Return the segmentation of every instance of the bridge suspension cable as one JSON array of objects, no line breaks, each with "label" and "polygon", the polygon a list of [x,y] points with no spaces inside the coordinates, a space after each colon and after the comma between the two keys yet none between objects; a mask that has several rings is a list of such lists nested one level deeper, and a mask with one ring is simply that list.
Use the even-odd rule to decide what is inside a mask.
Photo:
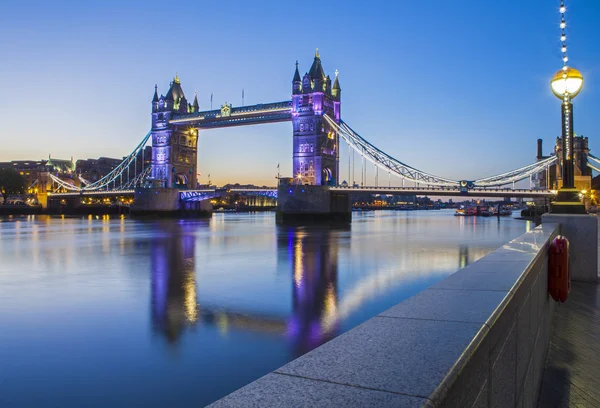
[{"label": "bridge suspension cable", "polygon": [[152,133],[149,131],[139,144],[136,147],[118,166],[105,176],[99,180],[83,188],[85,190],[96,190],[101,189],[116,181],[125,171],[136,159],[140,151],[144,148]]},{"label": "bridge suspension cable", "polygon": [[600,159],[591,154],[588,153],[587,157],[589,158],[587,159],[591,159],[595,162],[599,164],[600,164]]},{"label": "bridge suspension cable", "polygon": [[[427,185],[459,188],[459,181],[436,176],[426,173],[399,161],[374,146],[349,127],[346,123],[342,121],[338,125],[329,115],[323,115],[326,121],[351,147],[376,166],[388,171],[389,174],[393,174],[407,180]],[[471,186],[468,188],[476,188],[499,187],[525,179],[546,169],[557,161],[557,156],[552,156],[548,158],[512,171],[493,176],[478,179],[470,182]],[[597,159],[600,165],[600,159]]]},{"label": "bridge suspension cable", "polygon": [[150,175],[151,171],[151,166],[147,166],[143,171],[134,178],[123,184],[117,187],[116,190],[130,190],[142,183],[142,181]]},{"label": "bridge suspension cable", "polygon": [[522,180],[527,178],[544,170],[556,162],[557,158],[556,156],[551,156],[548,158],[521,168],[497,175],[479,179],[473,181],[474,187],[497,187]]},{"label": "bridge suspension cable", "polygon": [[[82,188],[66,182],[58,177],[50,174],[50,178],[61,187],[70,191],[78,191],[82,192],[89,191],[96,191],[110,187],[111,182],[116,190],[123,190],[125,185],[133,186],[142,181],[143,177],[147,176],[150,172],[149,167],[144,169],[141,173],[132,179],[128,177],[128,181],[125,184],[119,183],[117,187],[117,179],[121,179],[125,172],[133,165],[137,164],[137,157],[144,148],[152,134],[151,131],[146,134],[142,140],[128,156],[124,158],[120,164],[103,177],[92,184],[79,176],[80,181],[85,184]],[[131,183],[135,180],[135,183]]]},{"label": "bridge suspension cable", "polygon": [[78,175],[78,180],[79,178],[80,182],[87,186],[88,185],[91,183],[80,175]]},{"label": "bridge suspension cable", "polygon": [[82,188],[66,182],[52,174],[49,175],[49,176],[51,180],[57,184],[61,188],[63,188],[70,191],[78,191],[82,190]]},{"label": "bridge suspension cable", "polygon": [[599,173],[600,173],[600,168],[593,164],[589,162],[588,161],[587,166],[593,170],[594,170]]},{"label": "bridge suspension cable", "polygon": [[[600,173],[600,159],[588,153],[587,157],[588,159],[587,166],[596,171]],[[590,162],[590,158],[591,159],[593,163]]]},{"label": "bridge suspension cable", "polygon": [[401,178],[427,185],[437,186],[458,187],[459,181],[444,178],[435,176],[416,169],[403,163],[382,151],[371,144],[354,131],[344,122],[337,123],[327,115],[323,115],[326,121],[351,147],[376,166],[381,168]]}]

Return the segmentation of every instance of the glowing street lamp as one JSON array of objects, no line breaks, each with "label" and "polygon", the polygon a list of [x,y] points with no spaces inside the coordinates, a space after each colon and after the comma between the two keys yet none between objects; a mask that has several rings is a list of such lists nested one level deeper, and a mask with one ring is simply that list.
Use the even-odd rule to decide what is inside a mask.
[{"label": "glowing street lamp", "polygon": [[555,96],[563,100],[566,96],[569,100],[577,96],[581,90],[583,85],[583,77],[579,71],[574,68],[566,66],[566,69],[559,70],[551,80],[551,88]]},{"label": "glowing street lamp", "polygon": [[579,192],[575,187],[574,182],[573,139],[573,106],[571,100],[578,95],[583,86],[583,77],[579,71],[567,65],[567,60],[568,62],[565,29],[566,25],[564,15],[566,10],[563,0],[561,0],[560,10],[561,14],[561,51],[563,55],[563,67],[554,76],[550,82],[551,89],[555,96],[562,100],[562,140],[562,186],[558,193],[552,208],[553,213],[577,214],[586,213],[584,204],[580,201]]},{"label": "glowing street lamp", "polygon": [[583,77],[579,71],[571,67],[565,66],[555,74],[551,81],[551,89],[555,96],[562,100],[562,133],[561,137],[562,141],[562,187],[559,191],[555,202],[552,209],[552,213],[585,213],[585,206],[580,200],[579,193],[574,184],[573,129],[573,105],[571,101],[574,97],[578,95],[583,86]]}]

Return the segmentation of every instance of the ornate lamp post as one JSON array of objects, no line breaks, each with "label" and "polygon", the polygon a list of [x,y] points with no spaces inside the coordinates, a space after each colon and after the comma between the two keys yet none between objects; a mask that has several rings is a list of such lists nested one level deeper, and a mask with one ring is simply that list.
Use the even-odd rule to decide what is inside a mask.
[{"label": "ornate lamp post", "polygon": [[552,206],[552,213],[575,214],[582,214],[586,213],[584,204],[579,200],[579,191],[575,188],[574,179],[573,140],[573,105],[571,101],[581,91],[583,84],[583,77],[579,71],[567,65],[568,60],[567,53],[565,29],[566,25],[564,14],[566,10],[563,0],[561,0],[560,13],[561,11],[561,51],[563,55],[563,68],[556,73],[551,81],[551,89],[555,96],[562,100],[562,156],[560,159],[562,162],[562,186],[557,195],[556,200]]}]

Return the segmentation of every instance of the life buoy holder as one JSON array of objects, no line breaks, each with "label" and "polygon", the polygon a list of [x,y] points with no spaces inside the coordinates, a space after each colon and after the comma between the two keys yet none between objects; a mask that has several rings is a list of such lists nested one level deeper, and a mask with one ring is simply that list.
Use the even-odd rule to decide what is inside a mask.
[{"label": "life buoy holder", "polygon": [[559,235],[552,242],[550,246],[548,264],[548,291],[555,301],[563,303],[567,300],[571,287],[569,250],[569,242],[566,237]]}]

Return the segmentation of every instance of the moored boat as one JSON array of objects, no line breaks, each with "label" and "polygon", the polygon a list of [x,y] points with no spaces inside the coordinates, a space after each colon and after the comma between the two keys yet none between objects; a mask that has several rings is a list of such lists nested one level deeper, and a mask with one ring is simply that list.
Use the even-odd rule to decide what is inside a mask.
[{"label": "moored boat", "polygon": [[480,211],[480,215],[483,216],[493,216],[497,214],[496,209],[492,206],[490,206]]},{"label": "moored boat", "polygon": [[462,206],[455,211],[455,216],[473,216],[477,215],[477,208],[475,207],[468,207]]}]

